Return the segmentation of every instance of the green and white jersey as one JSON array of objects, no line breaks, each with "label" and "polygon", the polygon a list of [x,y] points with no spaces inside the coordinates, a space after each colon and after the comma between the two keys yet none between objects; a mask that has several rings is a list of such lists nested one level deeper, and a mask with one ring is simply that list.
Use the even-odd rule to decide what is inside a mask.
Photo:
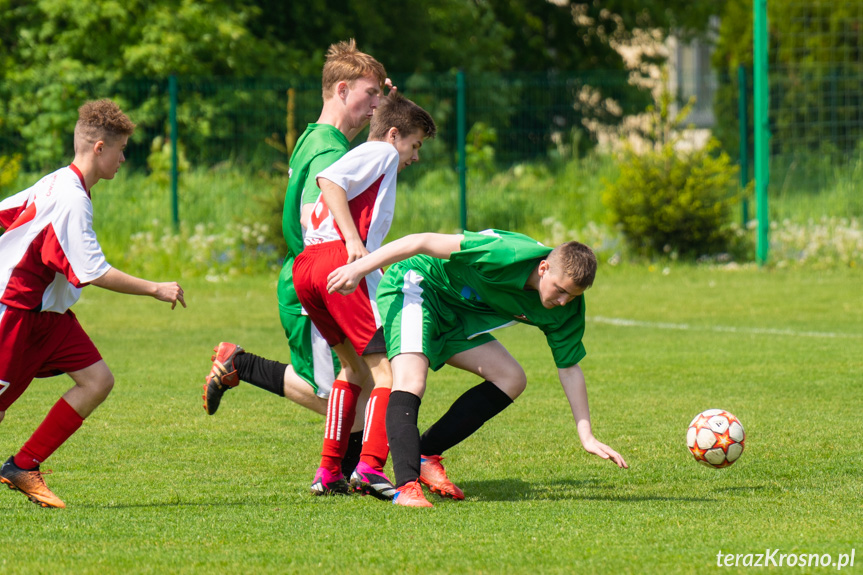
[{"label": "green and white jersey", "polygon": [[301,313],[301,306],[293,287],[292,270],[294,259],[303,249],[303,230],[300,220],[302,206],[316,201],[320,194],[316,179],[317,174],[327,168],[344,155],[349,150],[349,142],[343,133],[331,124],[310,124],[298,140],[290,159],[289,181],[285,197],[282,226],[284,239],[287,245],[287,253],[281,270],[277,289],[279,305],[282,312],[298,315]]},{"label": "green and white jersey", "polygon": [[[448,261],[422,255],[413,257],[392,267],[386,274],[395,276],[409,274],[411,278],[420,278],[416,284],[425,308],[433,312],[424,316],[446,325],[437,326],[437,337],[447,338],[452,333],[471,341],[495,329],[510,326],[517,322],[538,326],[544,333],[558,368],[566,368],[577,364],[586,354],[582,341],[585,325],[585,306],[583,294],[565,306],[548,309],[543,306],[537,291],[524,288],[526,282],[539,263],[549,255],[551,249],[524,235],[505,231],[487,230],[482,232],[465,232],[459,251],[453,253]],[[396,277],[390,277],[392,287],[408,284]],[[378,303],[381,308],[382,292],[378,292]]]}]

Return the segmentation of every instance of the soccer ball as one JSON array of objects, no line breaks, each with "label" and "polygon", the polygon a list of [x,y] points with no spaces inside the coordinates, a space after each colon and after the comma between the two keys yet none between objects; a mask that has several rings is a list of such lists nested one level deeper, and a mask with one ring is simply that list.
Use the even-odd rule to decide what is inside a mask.
[{"label": "soccer ball", "polygon": [[741,455],[744,449],[745,439],[745,433],[742,424],[733,414],[721,409],[709,409],[697,415],[689,425],[687,432],[687,446],[696,460],[707,466],[715,468],[723,468],[732,465]]}]

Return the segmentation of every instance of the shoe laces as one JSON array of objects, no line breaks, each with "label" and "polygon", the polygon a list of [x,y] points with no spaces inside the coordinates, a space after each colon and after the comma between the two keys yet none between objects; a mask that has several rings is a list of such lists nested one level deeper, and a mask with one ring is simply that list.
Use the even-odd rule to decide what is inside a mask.
[{"label": "shoe laces", "polygon": [[42,486],[48,489],[46,484],[43,478],[44,475],[49,475],[53,473],[53,470],[49,469],[43,471],[38,468],[31,470],[24,470],[27,474],[31,476],[34,480]]}]

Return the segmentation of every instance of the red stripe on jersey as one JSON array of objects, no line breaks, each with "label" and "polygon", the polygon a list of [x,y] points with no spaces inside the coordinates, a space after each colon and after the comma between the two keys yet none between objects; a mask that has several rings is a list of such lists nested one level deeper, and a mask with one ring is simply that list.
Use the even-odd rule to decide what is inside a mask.
[{"label": "red stripe on jersey", "polygon": [[53,228],[50,224],[31,242],[23,256],[12,272],[2,295],[0,302],[11,307],[30,310],[37,309],[41,306],[43,294],[47,288],[56,278],[56,273],[62,273],[71,284],[78,288],[83,286],[72,269]]},{"label": "red stripe on jersey", "polygon": [[56,234],[53,225],[49,225],[44,232],[44,243],[42,247],[42,261],[57,272],[63,274],[69,282],[76,288],[80,288],[88,284],[82,284],[73,270],[70,262],[65,253],[59,239]]},{"label": "red stripe on jersey", "polygon": [[36,214],[36,207],[35,202],[28,205],[15,216],[13,221],[6,230],[8,232],[33,220]]},{"label": "red stripe on jersey", "polygon": [[26,205],[18,205],[0,211],[0,228],[7,229],[12,225],[26,207]]},{"label": "red stripe on jersey", "polygon": [[[352,218],[362,241],[366,242],[371,224],[378,193],[385,174],[382,174],[376,181],[363,192],[349,201],[349,207]],[[340,236],[344,241],[344,235],[334,220],[334,225]]]}]

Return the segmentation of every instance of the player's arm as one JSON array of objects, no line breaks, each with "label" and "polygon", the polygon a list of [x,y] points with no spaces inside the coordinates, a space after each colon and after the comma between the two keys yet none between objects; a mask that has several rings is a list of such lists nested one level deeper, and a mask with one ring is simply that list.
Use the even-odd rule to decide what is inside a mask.
[{"label": "player's arm", "polygon": [[405,236],[385,245],[366,256],[331,272],[328,277],[328,293],[339,293],[346,295],[354,291],[362,278],[372,271],[419,254],[423,254],[442,259],[449,259],[452,253],[460,249],[463,234],[420,233]]},{"label": "player's arm", "polygon": [[365,246],[355,225],[350,212],[346,189],[323,177],[316,179],[321,190],[322,199],[333,216],[336,223],[345,239],[345,243],[348,256],[347,264],[363,257],[369,253]]},{"label": "player's arm", "polygon": [[153,297],[158,300],[172,303],[173,310],[178,300],[185,309],[184,292],[178,282],[153,282],[132,276],[114,268],[110,268],[105,274],[89,282],[93,285],[120,293],[135,295],[144,295]]},{"label": "player's arm", "polygon": [[558,369],[560,381],[570,405],[580,439],[585,450],[604,459],[610,459],[620,467],[629,468],[622,456],[608,446],[598,441],[593,435],[591,425],[588,401],[585,379],[581,367],[577,364],[571,367]]}]

